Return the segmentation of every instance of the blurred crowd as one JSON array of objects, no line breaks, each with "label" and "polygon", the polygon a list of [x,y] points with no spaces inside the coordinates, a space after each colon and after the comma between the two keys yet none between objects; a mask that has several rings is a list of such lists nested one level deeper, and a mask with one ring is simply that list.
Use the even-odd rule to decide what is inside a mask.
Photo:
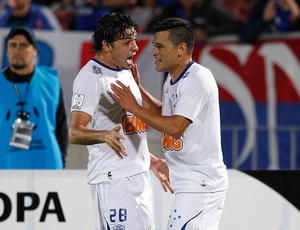
[{"label": "blurred crowd", "polygon": [[267,32],[267,33],[296,31],[300,29],[300,9],[299,11],[300,0],[51,0],[0,0],[0,27],[26,26],[35,29],[65,30],[84,31],[92,31],[98,19],[103,15],[112,12],[121,12],[129,15],[137,22],[139,33],[152,33],[152,26],[154,22],[160,19],[168,17],[181,17],[187,19],[193,26],[197,42],[201,43],[214,36],[230,34],[238,35],[241,42],[249,43],[255,41],[260,34]]}]

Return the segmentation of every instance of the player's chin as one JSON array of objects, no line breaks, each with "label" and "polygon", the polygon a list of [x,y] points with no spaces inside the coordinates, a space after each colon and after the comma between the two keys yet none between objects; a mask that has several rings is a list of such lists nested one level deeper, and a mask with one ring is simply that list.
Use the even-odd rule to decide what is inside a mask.
[{"label": "player's chin", "polygon": [[121,68],[124,70],[128,70],[131,69],[132,65],[125,65]]},{"label": "player's chin", "polygon": [[162,63],[159,61],[155,61],[155,66],[156,70],[160,72],[163,71],[164,71]]},{"label": "player's chin", "polygon": [[155,67],[158,72],[162,72],[165,71],[162,66],[158,65],[155,66],[157,67]]},{"label": "player's chin", "polygon": [[127,70],[132,68],[132,65],[134,64],[130,63],[125,63],[122,68],[123,69]]}]

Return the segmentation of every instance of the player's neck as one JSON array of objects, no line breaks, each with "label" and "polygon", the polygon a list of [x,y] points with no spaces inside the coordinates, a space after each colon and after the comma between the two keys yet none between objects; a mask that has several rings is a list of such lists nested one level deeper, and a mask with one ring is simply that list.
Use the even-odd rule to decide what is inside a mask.
[{"label": "player's neck", "polygon": [[96,54],[94,58],[103,64],[113,69],[117,69],[119,68],[114,65],[113,64],[113,63],[110,58],[105,55],[102,55]]},{"label": "player's neck", "polygon": [[174,82],[178,79],[178,78],[183,72],[190,63],[193,60],[189,59],[187,60],[186,60],[182,62],[177,63],[177,65],[174,65],[173,68],[171,68],[169,72],[173,83]]}]

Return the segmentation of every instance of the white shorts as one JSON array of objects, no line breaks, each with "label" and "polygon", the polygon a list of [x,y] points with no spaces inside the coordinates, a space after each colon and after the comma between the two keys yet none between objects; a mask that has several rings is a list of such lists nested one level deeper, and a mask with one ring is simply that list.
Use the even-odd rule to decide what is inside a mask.
[{"label": "white shorts", "polygon": [[169,216],[169,222],[168,220],[167,230],[217,230],[220,220],[225,200],[226,191],[220,191],[222,192],[208,193],[179,193],[175,195],[174,203]]},{"label": "white shorts", "polygon": [[151,180],[149,172],[145,172],[140,174],[133,176],[110,181],[94,185],[91,185],[91,190],[93,199],[95,214],[95,230],[155,230],[154,220],[153,199]]}]

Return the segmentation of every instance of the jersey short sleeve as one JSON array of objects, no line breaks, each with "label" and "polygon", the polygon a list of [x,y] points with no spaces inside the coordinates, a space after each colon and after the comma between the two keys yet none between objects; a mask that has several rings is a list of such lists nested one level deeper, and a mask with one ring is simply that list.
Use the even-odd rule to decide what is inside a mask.
[{"label": "jersey short sleeve", "polygon": [[74,82],[73,87],[73,95],[72,102],[71,111],[81,111],[86,113],[92,116],[94,114],[95,110],[97,107],[101,93],[101,88],[100,83],[99,76],[96,75],[83,70],[79,73],[79,75]]}]

